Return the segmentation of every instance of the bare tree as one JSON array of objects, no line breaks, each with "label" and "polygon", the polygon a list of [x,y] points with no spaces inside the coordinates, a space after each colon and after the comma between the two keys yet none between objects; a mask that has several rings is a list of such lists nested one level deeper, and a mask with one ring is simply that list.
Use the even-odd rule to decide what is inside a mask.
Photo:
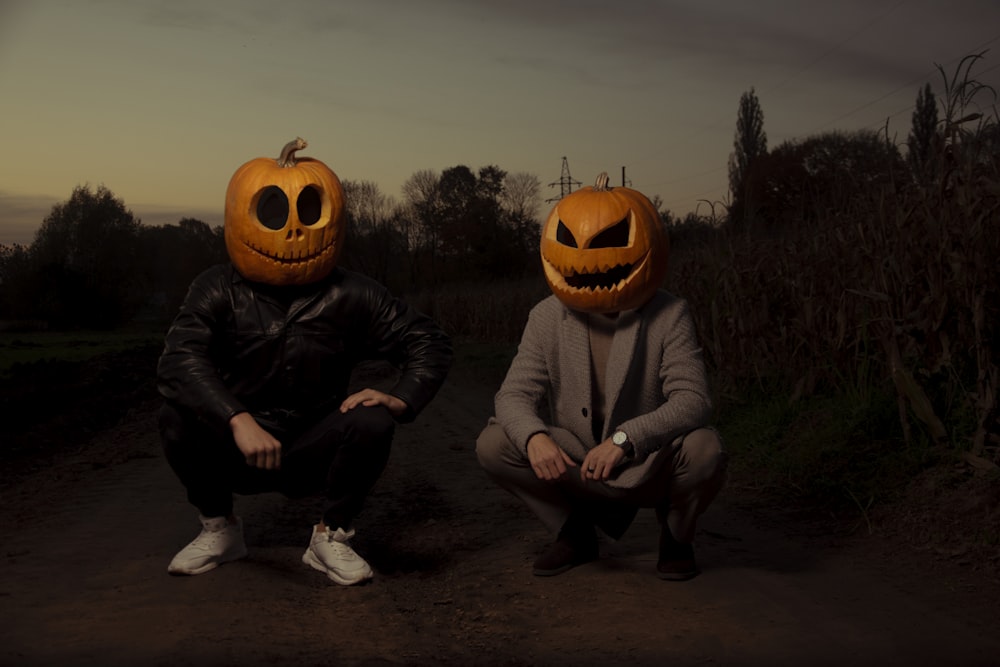
[{"label": "bare tree", "polygon": [[432,284],[435,280],[436,262],[440,237],[441,210],[440,195],[440,178],[437,173],[431,170],[421,170],[414,173],[402,186],[405,214],[412,220],[411,233],[408,238],[411,257],[411,276],[415,281],[418,277],[421,256],[426,255],[428,259],[427,278]]},{"label": "bare tree", "polygon": [[431,247],[435,246],[437,242],[437,216],[440,205],[439,198],[439,186],[440,178],[437,173],[431,170],[421,170],[414,173],[402,186],[404,204],[413,218],[416,226],[415,246],[427,245]]},{"label": "bare tree", "polygon": [[523,171],[506,175],[501,199],[501,203],[511,227],[520,241],[523,249],[528,250],[535,248],[539,242],[540,230],[540,223],[537,217],[541,201],[541,183],[537,176]]},{"label": "bare tree", "polygon": [[345,194],[345,207],[350,220],[355,226],[356,231],[365,234],[373,233],[379,226],[389,219],[393,205],[392,199],[381,192],[378,185],[371,181],[358,181],[344,180],[342,184]]},{"label": "bare tree", "polygon": [[541,183],[536,175],[525,172],[508,173],[504,181],[504,186],[501,198],[501,202],[505,210],[515,219],[535,219],[541,202]]},{"label": "bare tree", "polygon": [[344,264],[369,275],[384,284],[388,283],[391,269],[405,258],[401,257],[406,251],[405,246],[393,224],[396,205],[393,199],[381,192],[377,184],[371,181],[356,181],[344,180],[342,184],[344,189],[347,220],[347,234]]}]

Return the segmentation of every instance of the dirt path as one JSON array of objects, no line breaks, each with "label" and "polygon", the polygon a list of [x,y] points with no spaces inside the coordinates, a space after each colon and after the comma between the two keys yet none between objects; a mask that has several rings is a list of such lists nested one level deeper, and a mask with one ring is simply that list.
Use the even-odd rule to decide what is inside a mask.
[{"label": "dirt path", "polygon": [[417,422],[399,429],[391,461],[360,520],[355,544],[377,571],[373,584],[352,588],[339,587],[299,562],[319,507],[315,501],[289,501],[275,494],[237,499],[237,509],[246,522],[251,558],[194,578],[168,577],[165,563],[198,531],[196,517],[161,457],[151,404],[77,453],[46,469],[2,486],[0,536],[4,557],[0,585],[0,665],[460,665],[886,665],[1000,665],[1000,636],[993,622],[1000,617],[1000,596],[940,570],[927,561],[872,540],[842,544],[769,513],[753,512],[725,493],[703,519],[696,543],[704,575],[682,584],[659,581],[654,575],[657,528],[651,512],[644,512],[621,542],[603,544],[605,558],[555,578],[533,578],[529,564],[550,537],[526,511],[487,481],[475,462],[473,442],[490,411],[494,382],[458,367],[436,400]]}]

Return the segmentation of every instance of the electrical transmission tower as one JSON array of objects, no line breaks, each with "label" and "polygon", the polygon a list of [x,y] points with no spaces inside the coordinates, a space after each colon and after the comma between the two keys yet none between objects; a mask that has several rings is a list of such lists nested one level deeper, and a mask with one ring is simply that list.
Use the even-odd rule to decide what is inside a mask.
[{"label": "electrical transmission tower", "polygon": [[580,186],[582,182],[573,180],[570,174],[567,157],[562,157],[562,170],[560,180],[547,184],[550,187],[560,186],[560,195],[546,200],[548,204],[559,200],[572,192],[574,186]]}]

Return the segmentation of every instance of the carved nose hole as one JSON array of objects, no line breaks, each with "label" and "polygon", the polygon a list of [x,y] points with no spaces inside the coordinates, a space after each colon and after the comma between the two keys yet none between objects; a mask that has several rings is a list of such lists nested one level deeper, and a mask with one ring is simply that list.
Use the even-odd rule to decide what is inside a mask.
[{"label": "carved nose hole", "polygon": [[289,229],[286,235],[286,241],[300,240],[304,236],[304,232],[300,229]]}]

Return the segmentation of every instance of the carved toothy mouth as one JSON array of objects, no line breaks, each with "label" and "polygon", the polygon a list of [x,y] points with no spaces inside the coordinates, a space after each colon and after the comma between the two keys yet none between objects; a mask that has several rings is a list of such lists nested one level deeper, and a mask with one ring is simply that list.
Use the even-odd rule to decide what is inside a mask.
[{"label": "carved toothy mouth", "polygon": [[544,260],[544,269],[549,278],[550,282],[565,286],[568,291],[592,293],[601,290],[609,291],[615,289],[621,289],[628,278],[645,267],[650,258],[647,252],[637,264],[632,263],[610,267],[605,267],[603,271],[596,267],[584,267],[580,269],[567,267],[562,269],[558,268],[548,260]]},{"label": "carved toothy mouth", "polygon": [[632,274],[633,264],[627,264],[625,265],[618,265],[606,271],[597,273],[574,273],[568,276],[564,276],[565,282],[571,287],[578,289],[588,289],[592,290],[603,289],[610,289],[620,282],[626,279]]},{"label": "carved toothy mouth", "polygon": [[245,241],[244,246],[255,255],[262,257],[270,261],[280,265],[293,265],[315,261],[321,259],[325,256],[332,255],[335,248],[334,244],[327,246],[314,253],[308,254],[301,252],[297,254],[293,253],[286,255],[280,255],[272,254]]}]

